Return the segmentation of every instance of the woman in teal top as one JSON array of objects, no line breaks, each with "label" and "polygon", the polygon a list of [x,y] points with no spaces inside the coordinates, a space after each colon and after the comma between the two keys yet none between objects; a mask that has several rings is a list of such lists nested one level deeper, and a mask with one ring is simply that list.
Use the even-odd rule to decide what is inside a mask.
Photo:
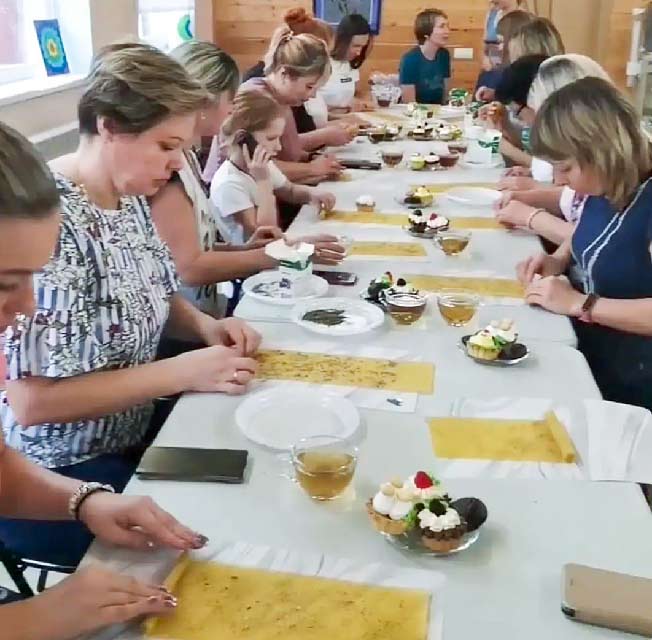
[{"label": "woman in teal top", "polygon": [[415,102],[430,104],[441,104],[446,100],[447,92],[447,82],[451,74],[450,55],[445,46],[449,40],[450,30],[448,18],[444,12],[434,9],[428,9],[418,14],[415,21],[414,32],[419,45],[404,54],[400,62],[399,79],[402,91],[402,98],[404,103]]}]

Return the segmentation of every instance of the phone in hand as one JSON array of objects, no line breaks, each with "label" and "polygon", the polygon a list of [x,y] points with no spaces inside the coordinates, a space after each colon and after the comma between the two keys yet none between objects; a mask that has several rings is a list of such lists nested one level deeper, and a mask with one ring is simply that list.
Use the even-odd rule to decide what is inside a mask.
[{"label": "phone in hand", "polygon": [[316,270],[312,273],[326,280],[331,285],[352,286],[356,284],[358,280],[357,275],[353,273],[340,271],[318,271]]},{"label": "phone in hand", "polygon": [[258,143],[254,137],[250,132],[243,131],[240,135],[238,139],[238,144],[243,147],[246,146],[250,156],[252,158],[257,147]]}]

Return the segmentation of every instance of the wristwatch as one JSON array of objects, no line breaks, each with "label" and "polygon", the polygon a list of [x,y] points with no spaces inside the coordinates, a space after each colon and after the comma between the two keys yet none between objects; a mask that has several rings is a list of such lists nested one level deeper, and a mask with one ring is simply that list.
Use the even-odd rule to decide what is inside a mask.
[{"label": "wristwatch", "polygon": [[84,501],[91,495],[98,492],[104,492],[115,493],[115,489],[111,485],[94,482],[83,482],[76,490],[69,499],[68,506],[68,514],[75,520],[79,520],[79,511]]},{"label": "wristwatch", "polygon": [[579,320],[583,322],[590,323],[593,321],[592,316],[592,311],[599,298],[597,294],[593,293],[589,293],[583,303],[580,311]]}]

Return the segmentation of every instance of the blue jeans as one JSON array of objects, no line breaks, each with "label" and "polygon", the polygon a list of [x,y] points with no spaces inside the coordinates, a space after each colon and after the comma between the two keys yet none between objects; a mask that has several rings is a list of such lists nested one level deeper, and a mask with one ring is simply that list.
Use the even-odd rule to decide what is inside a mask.
[{"label": "blue jeans", "polygon": [[[23,558],[41,561],[64,566],[77,566],[91,543],[93,536],[83,523],[68,521],[42,521],[1,518],[0,523],[0,540],[11,550]],[[125,455],[115,454],[106,454],[81,463],[55,469],[58,474],[88,482],[94,481],[112,485],[117,492],[122,492],[137,467],[138,460]]]}]

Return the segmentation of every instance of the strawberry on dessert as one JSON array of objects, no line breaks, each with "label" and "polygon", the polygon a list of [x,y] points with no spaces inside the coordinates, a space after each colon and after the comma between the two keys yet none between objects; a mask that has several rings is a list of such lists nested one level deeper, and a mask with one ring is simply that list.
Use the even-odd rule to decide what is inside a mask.
[{"label": "strawberry on dessert", "polygon": [[450,223],[449,219],[443,216],[433,212],[427,222],[428,229],[436,232],[445,230],[449,228]]}]

